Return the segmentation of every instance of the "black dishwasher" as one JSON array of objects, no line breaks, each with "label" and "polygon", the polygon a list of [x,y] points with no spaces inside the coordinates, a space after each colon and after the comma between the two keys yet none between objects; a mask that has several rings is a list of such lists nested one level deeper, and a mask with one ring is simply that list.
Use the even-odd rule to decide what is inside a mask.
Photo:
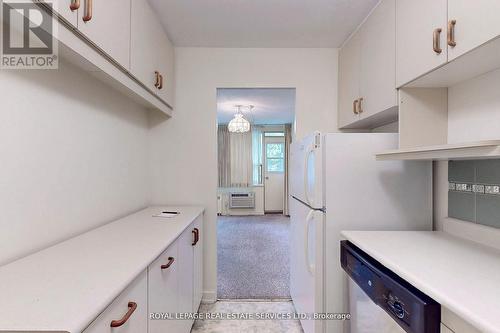
[{"label": "black dishwasher", "polygon": [[351,333],[361,333],[376,332],[380,333],[393,332],[424,333],[440,333],[440,304],[414,287],[348,241],[341,241],[341,263],[342,267],[350,277],[350,283]]}]

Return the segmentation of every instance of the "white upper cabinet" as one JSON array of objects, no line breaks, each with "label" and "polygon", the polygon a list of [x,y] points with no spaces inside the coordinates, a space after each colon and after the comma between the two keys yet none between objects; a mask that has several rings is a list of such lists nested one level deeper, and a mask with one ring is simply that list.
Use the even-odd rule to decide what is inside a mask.
[{"label": "white upper cabinet", "polygon": [[342,48],[339,53],[339,106],[338,118],[340,128],[344,127],[360,119],[357,109],[357,104],[360,97],[360,38],[358,34],[354,34]]},{"label": "white upper cabinet", "polygon": [[[396,7],[396,83],[398,87],[403,85],[443,64],[447,62],[447,4],[448,0],[396,0]],[[463,0],[463,2],[469,2],[471,1]],[[456,0],[450,0],[451,3]]]},{"label": "white upper cabinet", "polygon": [[63,17],[66,21],[75,27],[77,27],[78,19],[78,11],[81,7],[81,2],[84,0],[59,0],[56,4],[56,8],[54,8],[59,15]]},{"label": "white upper cabinet", "polygon": [[361,41],[360,48],[361,52],[360,97],[363,99],[357,102],[360,103],[359,109],[361,118],[367,118],[383,111],[397,106],[397,92],[395,84],[395,46],[395,0],[383,0],[379,4],[368,18],[360,30]]},{"label": "white upper cabinet", "polygon": [[98,47],[110,56],[124,68],[130,69],[130,30],[131,4],[130,0],[79,0],[82,2],[78,14],[78,29]]},{"label": "white upper cabinet", "polygon": [[[371,128],[397,120],[397,113],[393,111],[397,106],[397,92],[395,84],[395,0],[382,0],[359,29],[345,44],[340,51],[339,56],[339,128]],[[391,115],[387,116],[387,111],[391,111]]]},{"label": "white upper cabinet", "polygon": [[132,0],[131,30],[130,67],[131,73],[163,100],[171,106],[173,106],[174,86],[174,53],[173,48],[168,38],[153,9],[146,0]]},{"label": "white upper cabinet", "polygon": [[448,59],[452,60],[461,55],[499,36],[500,32],[499,16],[500,10],[500,0],[448,0],[448,11],[449,27],[452,31],[450,36],[451,42],[448,49]]}]

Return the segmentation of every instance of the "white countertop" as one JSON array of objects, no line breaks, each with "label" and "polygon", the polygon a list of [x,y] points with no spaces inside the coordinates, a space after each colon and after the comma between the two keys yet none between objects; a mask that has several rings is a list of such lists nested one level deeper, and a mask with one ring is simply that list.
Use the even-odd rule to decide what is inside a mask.
[{"label": "white countertop", "polygon": [[[83,330],[157,257],[203,212],[203,207],[152,207],[103,226],[4,266],[0,267],[0,332],[11,331],[43,331],[76,333]],[[163,210],[176,210],[181,212],[178,216],[171,218],[153,218],[152,215]]]},{"label": "white countertop", "polygon": [[500,332],[500,251],[492,248],[488,247],[441,232],[420,232],[390,231],[386,232],[358,231],[343,231],[343,236],[389,269],[457,315],[475,327],[484,332]]}]

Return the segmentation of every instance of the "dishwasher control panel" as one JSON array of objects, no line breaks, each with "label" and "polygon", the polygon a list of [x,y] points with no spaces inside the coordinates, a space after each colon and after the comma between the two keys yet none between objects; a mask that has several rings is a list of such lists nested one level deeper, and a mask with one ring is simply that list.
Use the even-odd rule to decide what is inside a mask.
[{"label": "dishwasher control panel", "polygon": [[357,247],[348,241],[342,241],[340,245],[341,247],[341,266],[355,283],[361,288],[371,300],[389,314],[392,319],[402,328],[409,333],[440,333],[441,310],[440,304],[411,285],[406,281],[391,271]]}]

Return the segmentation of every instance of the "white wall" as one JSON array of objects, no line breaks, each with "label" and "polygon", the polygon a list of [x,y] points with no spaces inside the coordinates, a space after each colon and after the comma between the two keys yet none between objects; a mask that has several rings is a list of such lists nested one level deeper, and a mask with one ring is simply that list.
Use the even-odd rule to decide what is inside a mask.
[{"label": "white wall", "polygon": [[266,88],[285,87],[296,88],[296,136],[301,137],[314,130],[333,131],[337,129],[337,49],[266,49],[176,48],[176,108],[172,120],[166,121],[155,114],[151,117],[151,173],[153,177],[152,203],[191,204],[200,204],[207,208],[205,218],[205,246],[204,251],[205,266],[204,296],[206,300],[215,299],[216,285],[216,194],[217,187],[216,88]]},{"label": "white wall", "polygon": [[148,118],[147,112],[86,73],[61,62],[59,70],[0,71],[0,90],[2,94],[0,117],[0,265],[124,215],[145,207],[150,199],[147,163]]}]

